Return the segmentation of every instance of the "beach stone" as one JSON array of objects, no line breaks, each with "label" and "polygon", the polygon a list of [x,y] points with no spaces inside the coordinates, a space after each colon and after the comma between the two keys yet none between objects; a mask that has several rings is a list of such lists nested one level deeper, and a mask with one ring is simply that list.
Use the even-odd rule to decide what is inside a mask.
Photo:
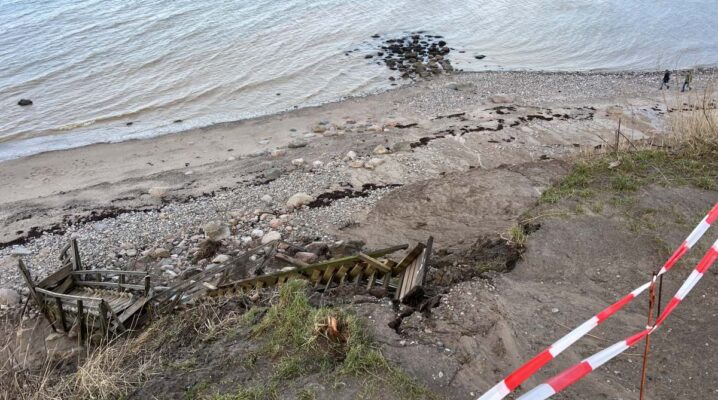
[{"label": "beach stone", "polygon": [[285,156],[287,152],[283,149],[274,149],[270,154],[271,157],[276,158]]},{"label": "beach stone", "polygon": [[410,152],[412,151],[411,142],[407,141],[401,141],[403,142],[398,142],[393,145],[392,147],[392,151],[395,152]]},{"label": "beach stone", "polygon": [[202,229],[205,234],[207,238],[213,241],[219,241],[228,238],[230,235],[230,230],[227,225],[217,221],[213,221],[204,225]]},{"label": "beach stone", "polygon": [[264,236],[264,231],[260,229],[253,229],[251,233],[251,237],[258,238],[262,238],[260,237]]},{"label": "beach stone", "polygon": [[296,193],[288,199],[286,203],[287,207],[294,208],[298,208],[302,206],[310,203],[315,200],[315,198],[305,193]]},{"label": "beach stone", "polygon": [[240,240],[243,245],[247,245],[253,241],[251,240],[253,240],[251,236],[242,236],[240,239]]},{"label": "beach stone", "polygon": [[136,249],[128,249],[125,254],[129,257],[133,257],[137,255],[138,253]]},{"label": "beach stone", "polygon": [[277,231],[270,231],[262,237],[261,242],[262,244],[266,244],[281,239],[281,233]]},{"label": "beach stone", "polygon": [[316,133],[324,133],[327,129],[325,125],[323,124],[316,124],[312,129],[313,132]]},{"label": "beach stone", "polygon": [[299,148],[306,147],[308,144],[309,143],[305,140],[295,140],[291,142],[288,145],[289,148]]},{"label": "beach stone", "polygon": [[275,219],[277,218],[270,220],[269,224],[271,228],[276,229],[277,229],[282,226],[282,221],[279,219]]},{"label": "beach stone", "polygon": [[379,145],[375,147],[373,151],[373,154],[380,155],[386,154],[390,151],[383,145]]},{"label": "beach stone", "polygon": [[170,279],[173,279],[177,277],[177,273],[171,270],[165,270],[162,275]]},{"label": "beach stone", "polygon": [[20,99],[17,104],[20,106],[28,106],[33,104],[32,100],[28,99]]},{"label": "beach stone", "polygon": [[367,131],[374,132],[379,132],[383,131],[383,126],[376,124],[372,124],[368,126],[367,127]]},{"label": "beach stone", "polygon": [[291,161],[291,164],[295,166],[302,166],[304,163],[304,159],[302,158],[298,158]]},{"label": "beach stone", "polygon": [[275,180],[277,179],[281,176],[282,172],[280,169],[276,168],[271,168],[264,173],[264,177],[267,179],[271,180]]},{"label": "beach stone", "polygon": [[313,162],[312,165],[315,168],[319,168],[323,167],[324,163],[322,161],[318,160],[317,160]]},{"label": "beach stone", "polygon": [[190,278],[203,272],[202,269],[196,268],[197,267],[192,267],[183,271],[180,275],[180,279],[185,280]]},{"label": "beach stone", "polygon": [[360,168],[364,167],[364,162],[363,162],[359,160],[354,160],[349,163],[349,166],[352,168]]},{"label": "beach stone", "polygon": [[315,262],[316,261],[318,257],[316,254],[309,252],[297,252],[294,256],[297,260],[310,264]]},{"label": "beach stone", "polygon": [[274,201],[273,200],[272,196],[266,194],[262,196],[261,199],[264,203],[270,204]]},{"label": "beach stone", "polygon": [[156,186],[158,187],[154,187],[150,188],[148,192],[150,196],[157,198],[161,198],[163,197],[169,192],[170,188],[168,187]]},{"label": "beach stone", "polygon": [[156,259],[169,258],[170,254],[169,250],[168,250],[164,248],[156,248],[151,252],[151,256]]},{"label": "beach stone", "polygon": [[345,159],[351,160],[355,160],[357,157],[357,153],[354,151],[350,151],[346,154]]},{"label": "beach stone", "polygon": [[217,263],[221,264],[229,260],[230,258],[229,256],[224,254],[221,254],[214,257],[211,262],[213,263]]},{"label": "beach stone", "polygon": [[493,103],[498,104],[513,103],[514,100],[513,97],[505,94],[498,94],[496,95],[495,95],[490,98]]},{"label": "beach stone", "polygon": [[32,254],[32,251],[23,246],[17,246],[12,249],[10,253],[12,257],[13,256],[16,257],[27,256]]},{"label": "beach stone", "polygon": [[384,160],[380,158],[371,158],[365,165],[365,167],[369,169],[373,169],[384,163]]},{"label": "beach stone", "polygon": [[13,306],[21,302],[21,297],[19,293],[13,289],[9,288],[0,288],[0,305]]}]

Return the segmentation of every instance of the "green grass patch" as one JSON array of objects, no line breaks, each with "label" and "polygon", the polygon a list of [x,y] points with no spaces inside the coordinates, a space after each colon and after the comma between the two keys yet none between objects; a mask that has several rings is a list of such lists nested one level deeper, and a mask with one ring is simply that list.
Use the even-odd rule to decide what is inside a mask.
[{"label": "green grass patch", "polygon": [[592,198],[599,192],[606,192],[614,194],[634,192],[643,186],[652,184],[665,185],[689,185],[708,190],[716,190],[718,186],[718,157],[685,152],[670,152],[662,150],[642,150],[633,152],[619,153],[619,165],[610,164],[616,160],[611,154],[578,162],[567,177],[560,183],[544,191],[540,199],[541,204],[554,204],[566,198],[581,199]]}]

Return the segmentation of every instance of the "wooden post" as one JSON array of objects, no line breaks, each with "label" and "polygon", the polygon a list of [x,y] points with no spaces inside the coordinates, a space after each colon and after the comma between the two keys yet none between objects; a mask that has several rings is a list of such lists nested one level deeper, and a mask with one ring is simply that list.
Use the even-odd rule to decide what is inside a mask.
[{"label": "wooden post", "polygon": [[145,288],[144,289],[144,293],[145,297],[149,296],[151,288],[150,283],[150,276],[148,275],[147,274],[144,278],[144,284]]},{"label": "wooden post", "polygon": [[[641,376],[641,380],[639,398],[640,400],[644,400],[646,381],[647,367],[650,343],[650,335],[647,335],[645,339],[645,344],[643,356],[643,360]],[[653,318],[653,312],[655,301],[655,296],[656,274],[654,271],[652,282],[649,289],[649,305],[647,323],[647,327],[652,326]]]},{"label": "wooden post", "polygon": [[107,314],[108,314],[107,306],[104,300],[101,300],[99,304],[99,314],[101,330],[103,337],[107,339],[109,335],[109,327]]},{"label": "wooden post", "polygon": [[61,328],[63,332],[67,333],[66,320],[61,299],[59,297],[55,297],[55,301],[58,312],[59,321]]},{"label": "wooden post", "polygon": [[118,285],[118,291],[122,292],[126,290],[123,289],[123,285],[125,284],[125,276],[124,274],[120,274],[119,276]]},{"label": "wooden post", "polygon": [[43,299],[37,294],[32,278],[29,272],[23,262],[21,258],[18,262],[18,267],[25,282],[28,287],[32,297],[40,311],[47,320],[51,325],[53,332],[56,332],[55,324],[53,322],[53,318],[51,318]]},{"label": "wooden post", "polygon": [[618,128],[616,132],[615,152],[617,155],[619,151],[620,140],[620,138],[621,132],[620,134],[621,124],[621,118],[619,118],[618,124]]},{"label": "wooden post", "polygon": [[80,346],[84,346],[86,341],[86,329],[84,307],[82,300],[77,300],[77,322],[79,330],[78,335],[78,343]]}]

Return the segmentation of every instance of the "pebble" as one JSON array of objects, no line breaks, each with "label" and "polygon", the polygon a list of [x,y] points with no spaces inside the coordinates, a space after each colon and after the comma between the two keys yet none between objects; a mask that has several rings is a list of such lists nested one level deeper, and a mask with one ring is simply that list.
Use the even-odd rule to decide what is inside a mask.
[{"label": "pebble", "polygon": [[212,221],[205,224],[202,229],[204,233],[207,238],[213,241],[219,241],[228,238],[231,232],[228,226],[218,221]]},{"label": "pebble", "polygon": [[230,258],[229,256],[224,254],[221,254],[216,256],[212,259],[212,263],[216,263],[221,264],[229,260]]},{"label": "pebble", "polygon": [[298,208],[309,203],[314,202],[315,198],[305,193],[296,193],[288,199],[286,203],[287,207],[294,208]]},{"label": "pebble", "polygon": [[377,155],[381,155],[389,153],[389,150],[383,145],[379,145],[375,147],[373,151],[373,154]]},{"label": "pebble", "polygon": [[261,242],[262,244],[266,244],[274,241],[279,240],[282,238],[281,233],[276,231],[270,231],[262,237]]},{"label": "pebble", "polygon": [[15,247],[11,250],[10,255],[17,257],[31,255],[32,251],[23,246],[19,246]]},{"label": "pebble", "polygon": [[298,159],[293,159],[291,162],[292,165],[297,166],[302,166],[304,163],[304,159],[302,158],[296,158]]},{"label": "pebble", "polygon": [[264,203],[270,204],[273,203],[273,199],[271,195],[266,194],[262,196],[261,199]]},{"label": "pebble", "polygon": [[251,233],[251,237],[258,238],[260,238],[264,236],[264,231],[260,229],[253,229]]},{"label": "pebble", "polygon": [[354,151],[350,151],[346,153],[345,159],[351,160],[355,160],[357,157],[357,153]]},{"label": "pebble", "polygon": [[315,168],[320,168],[324,166],[324,163],[322,161],[318,160],[314,161],[313,160],[312,166]]},{"label": "pebble", "polygon": [[365,164],[365,168],[369,169],[373,169],[377,167],[385,162],[384,159],[378,158],[372,158]]},{"label": "pebble", "polygon": [[276,158],[285,156],[287,154],[286,150],[282,149],[274,149],[270,154],[271,157]]}]

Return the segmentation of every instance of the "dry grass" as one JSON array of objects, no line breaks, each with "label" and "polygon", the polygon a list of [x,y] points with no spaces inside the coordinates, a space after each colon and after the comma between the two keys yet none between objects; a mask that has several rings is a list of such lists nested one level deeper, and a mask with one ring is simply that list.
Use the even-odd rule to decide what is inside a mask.
[{"label": "dry grass", "polygon": [[667,120],[673,147],[699,155],[713,155],[718,154],[718,111],[716,97],[715,84],[709,84],[706,89],[675,96],[672,101],[667,101],[669,112]]}]

